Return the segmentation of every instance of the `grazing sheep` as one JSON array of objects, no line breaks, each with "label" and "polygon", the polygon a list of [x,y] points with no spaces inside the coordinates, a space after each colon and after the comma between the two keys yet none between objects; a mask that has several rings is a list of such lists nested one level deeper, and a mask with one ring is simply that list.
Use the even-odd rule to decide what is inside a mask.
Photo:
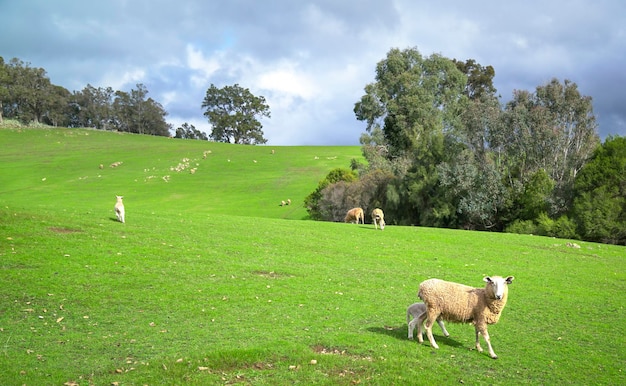
[{"label": "grazing sheep", "polygon": [[125,210],[123,202],[123,196],[117,196],[116,194],[116,199],[117,199],[116,203],[114,207],[114,210],[117,217],[118,221],[125,223]]},{"label": "grazing sheep", "polygon": [[103,169],[104,167],[104,165],[103,164],[99,164],[99,169]]},{"label": "grazing sheep", "polygon": [[285,206],[286,204],[287,203],[283,200],[282,202],[281,200],[280,206]]},{"label": "grazing sheep", "polygon": [[286,204],[289,205],[291,204],[291,200],[289,199],[288,198]]},{"label": "grazing sheep", "polygon": [[429,279],[422,282],[419,287],[418,297],[425,302],[427,309],[427,315],[425,325],[426,332],[432,348],[438,348],[432,334],[432,327],[436,319],[441,317],[445,321],[461,323],[473,323],[475,327],[476,341],[476,348],[480,353],[484,350],[480,347],[479,337],[482,333],[492,359],[498,358],[492,347],[486,325],[497,323],[506,304],[508,295],[508,285],[514,280],[513,276],[504,277],[494,276],[482,279],[487,283],[484,288],[477,288],[438,279]]},{"label": "grazing sheep", "polygon": [[[427,309],[425,303],[415,303],[410,306],[407,309],[408,338],[412,340],[415,327],[417,326],[418,341],[422,344],[423,340],[422,325],[427,316]],[[440,317],[436,319],[439,326],[440,326],[443,332],[444,336],[448,337],[450,335],[446,329],[442,319]]]},{"label": "grazing sheep", "polygon": [[379,224],[381,230],[384,230],[385,224],[384,218],[384,214],[382,210],[378,208],[377,208],[372,211],[372,219],[375,225],[376,230]]},{"label": "grazing sheep", "polygon": [[345,217],[344,222],[356,222],[356,224],[359,224],[359,220],[363,225],[364,223],[364,212],[362,208],[358,207],[356,208],[350,209],[347,213]]}]

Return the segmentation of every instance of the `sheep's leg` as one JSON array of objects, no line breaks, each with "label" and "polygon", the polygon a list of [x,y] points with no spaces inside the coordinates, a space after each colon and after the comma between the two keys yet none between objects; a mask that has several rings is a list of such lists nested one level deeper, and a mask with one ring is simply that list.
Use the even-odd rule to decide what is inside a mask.
[{"label": "sheep's leg", "polygon": [[432,348],[438,349],[439,348],[433,336],[432,331],[432,327],[434,323],[438,316],[439,315],[435,315],[428,313],[426,321],[424,326],[426,331],[426,333]]},{"label": "sheep's leg", "polygon": [[480,336],[480,331],[478,326],[475,326],[475,331],[476,341],[475,345],[476,349],[480,352],[483,352],[483,350],[480,344],[479,338]]},{"label": "sheep's leg", "polygon": [[479,352],[483,352],[483,350],[479,342],[479,336],[482,334],[485,341],[488,347],[489,354],[491,358],[496,359],[497,359],[497,356],[494,351],[491,344],[489,335],[486,326],[476,326],[476,347]]}]

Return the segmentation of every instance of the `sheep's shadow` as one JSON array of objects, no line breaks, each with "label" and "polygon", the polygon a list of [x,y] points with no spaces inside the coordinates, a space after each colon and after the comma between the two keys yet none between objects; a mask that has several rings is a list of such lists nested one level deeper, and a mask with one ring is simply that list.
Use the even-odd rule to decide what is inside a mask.
[{"label": "sheep's shadow", "polygon": [[[389,336],[401,340],[411,341],[408,338],[408,325],[404,324],[403,326],[397,327],[383,326],[385,327],[370,327],[366,329],[371,332]],[[438,334],[434,333],[434,330],[432,331],[436,341],[441,345],[442,344],[453,347],[464,347],[464,345],[454,339]],[[428,343],[428,339],[424,331],[424,340],[427,345]],[[417,341],[416,335],[413,340],[414,342],[418,342]],[[416,330],[413,334],[417,334]]]}]

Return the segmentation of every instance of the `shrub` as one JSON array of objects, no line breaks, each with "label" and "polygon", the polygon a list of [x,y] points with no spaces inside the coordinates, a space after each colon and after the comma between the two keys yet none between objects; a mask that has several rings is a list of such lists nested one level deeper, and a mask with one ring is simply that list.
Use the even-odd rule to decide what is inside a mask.
[{"label": "shrub", "polygon": [[537,234],[537,227],[533,220],[516,220],[504,229],[506,233],[529,234]]}]

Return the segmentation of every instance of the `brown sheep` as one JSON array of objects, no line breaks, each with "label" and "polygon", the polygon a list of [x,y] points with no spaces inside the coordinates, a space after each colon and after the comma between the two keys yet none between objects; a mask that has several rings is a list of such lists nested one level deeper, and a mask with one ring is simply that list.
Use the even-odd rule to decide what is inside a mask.
[{"label": "brown sheep", "polygon": [[345,217],[344,222],[356,222],[356,224],[359,224],[359,220],[363,225],[364,223],[364,212],[362,208],[358,207],[356,208],[350,209],[347,213]]}]

